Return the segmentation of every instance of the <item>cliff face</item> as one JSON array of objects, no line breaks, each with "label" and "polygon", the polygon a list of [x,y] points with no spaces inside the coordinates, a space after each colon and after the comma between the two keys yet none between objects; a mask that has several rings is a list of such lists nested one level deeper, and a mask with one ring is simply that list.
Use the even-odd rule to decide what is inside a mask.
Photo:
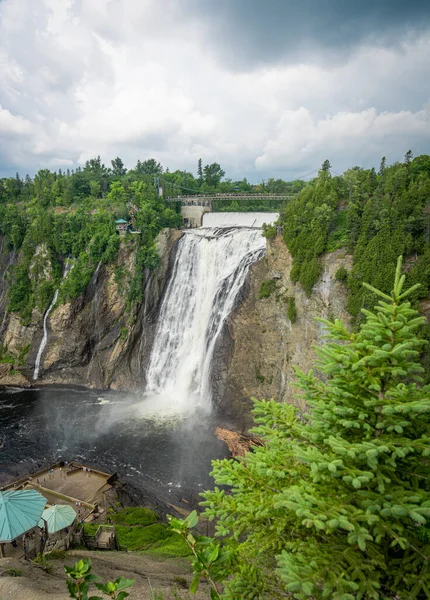
[{"label": "cliff face", "polygon": [[[165,230],[159,234],[158,247],[161,261],[156,270],[145,272],[143,301],[131,315],[126,310],[126,296],[123,292],[121,281],[116,277],[114,265],[100,265],[94,273],[84,296],[67,303],[57,305],[50,314],[48,326],[49,338],[41,360],[39,378],[37,384],[62,383],[86,385],[90,387],[133,390],[143,388],[145,375],[144,367],[152,342],[159,305],[167,279],[175,243],[182,234],[176,230]],[[0,385],[31,385],[37,353],[43,334],[43,315],[34,309],[29,326],[23,326],[17,315],[5,313],[1,295],[6,293],[6,279],[0,280],[0,323],[4,323],[0,339],[9,355],[16,357],[16,364],[6,363],[0,364]],[[136,256],[133,244],[121,244],[117,264],[122,266],[123,273],[133,274]],[[7,254],[2,260],[7,264],[13,260]]]},{"label": "cliff face", "polygon": [[[215,350],[212,377],[214,399],[224,414],[245,427],[250,423],[250,397],[271,398],[301,405],[294,395],[294,365],[306,371],[312,366],[315,357],[312,346],[323,342],[324,327],[314,319],[318,316],[330,319],[337,317],[348,321],[349,316],[345,309],[347,297],[346,286],[334,277],[341,265],[350,270],[353,258],[341,249],[322,258],[323,273],[309,298],[300,285],[290,281],[292,258],[283,240],[278,237],[268,241],[266,257],[253,265],[234,312],[230,316]],[[101,389],[142,390],[145,385],[145,371],[152,345],[160,305],[175,257],[176,244],[182,233],[176,230],[165,230],[159,235],[158,244],[161,263],[154,271],[145,273],[143,301],[131,315],[126,309],[126,295],[112,265],[101,265],[94,273],[84,296],[65,304],[58,304],[50,314],[48,326],[49,336],[42,358],[37,384],[77,384]],[[16,314],[7,314],[4,310],[7,281],[7,270],[16,260],[16,256],[2,254],[0,258],[0,324],[2,328],[1,342],[16,361],[0,363],[0,385],[32,386],[36,356],[43,334],[43,315],[35,309],[29,326],[23,326]],[[134,273],[135,253],[133,244],[122,244],[117,263],[124,273]],[[296,318],[292,316],[291,305],[294,299]]]},{"label": "cliff face", "polygon": [[[224,390],[220,405],[224,413],[239,421],[246,427],[250,421],[249,417],[250,397],[264,398],[293,403],[304,408],[294,396],[294,365],[306,371],[311,367],[315,356],[311,346],[323,342],[324,326],[314,320],[317,316],[330,319],[337,317],[348,321],[349,316],[345,309],[347,297],[346,286],[334,278],[339,266],[351,267],[352,257],[339,250],[322,258],[323,272],[310,297],[306,295],[300,284],[293,284],[290,279],[292,257],[280,236],[267,242],[267,256],[253,266],[244,296],[235,313],[231,316],[219,355],[224,357],[224,366],[214,377],[224,381]],[[294,323],[288,316],[288,308],[292,302],[294,298],[296,318]],[[262,290],[267,297],[259,298]]]}]

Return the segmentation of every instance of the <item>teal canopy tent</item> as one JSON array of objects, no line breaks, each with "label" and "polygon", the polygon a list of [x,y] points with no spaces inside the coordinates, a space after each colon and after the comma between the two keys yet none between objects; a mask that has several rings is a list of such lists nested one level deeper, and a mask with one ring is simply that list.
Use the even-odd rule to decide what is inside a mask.
[{"label": "teal canopy tent", "polygon": [[74,509],[68,505],[53,505],[43,511],[42,518],[39,523],[39,527],[44,527],[44,520],[47,524],[48,535],[61,530],[71,525],[75,520],[77,515]]},{"label": "teal canopy tent", "polygon": [[47,501],[40,493],[35,490],[12,490],[0,492],[0,543],[10,542],[37,525],[44,509]]}]

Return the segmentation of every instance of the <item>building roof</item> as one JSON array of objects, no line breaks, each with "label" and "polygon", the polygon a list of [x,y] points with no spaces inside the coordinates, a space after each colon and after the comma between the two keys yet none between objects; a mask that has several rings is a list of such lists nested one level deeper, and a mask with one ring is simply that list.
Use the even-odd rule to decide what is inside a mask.
[{"label": "building roof", "polygon": [[35,490],[13,490],[0,492],[0,543],[6,542],[10,542],[37,525],[48,500]]},{"label": "building roof", "polygon": [[44,527],[43,521],[47,522],[48,533],[54,533],[71,525],[75,520],[77,515],[74,509],[68,505],[53,505],[43,511],[42,518],[39,522],[39,527]]},{"label": "building roof", "polygon": [[127,222],[127,221],[123,219],[119,219],[115,221],[118,224],[126,224]]}]

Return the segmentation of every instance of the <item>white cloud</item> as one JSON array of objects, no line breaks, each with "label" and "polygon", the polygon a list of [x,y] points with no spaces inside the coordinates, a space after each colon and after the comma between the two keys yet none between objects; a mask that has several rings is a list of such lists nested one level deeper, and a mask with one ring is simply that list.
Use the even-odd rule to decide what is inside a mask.
[{"label": "white cloud", "polygon": [[320,162],[327,157],[340,161],[345,152],[349,152],[349,157],[356,161],[371,149],[373,156],[377,151],[380,158],[393,146],[407,150],[408,143],[421,139],[426,143],[430,140],[430,117],[429,110],[425,109],[415,112],[408,111],[392,112],[379,112],[373,107],[360,112],[340,112],[322,119],[315,119],[307,108],[302,107],[297,110],[287,110],[283,112],[276,129],[276,135],[266,143],[263,152],[256,160],[256,167],[260,170],[281,169],[288,165],[295,169],[309,164],[309,156],[314,157]]},{"label": "white cloud", "polygon": [[0,68],[2,72],[0,130],[8,132],[8,144],[3,150],[4,169],[32,172],[40,168],[79,164],[99,153],[106,162],[119,155],[130,168],[139,160],[153,156],[171,168],[196,169],[197,159],[220,162],[229,175],[257,180],[263,176],[289,176],[316,168],[326,156],[339,171],[355,163],[376,165],[384,153],[388,160],[400,159],[410,146],[416,154],[430,148],[428,113],[423,107],[430,96],[429,70],[430,37],[418,37],[397,49],[361,47],[344,64],[279,64],[244,73],[230,71],[216,60],[214,49],[206,40],[206,30],[190,15],[182,16],[180,2],[169,0],[6,0],[0,1]]},{"label": "white cloud", "polygon": [[31,133],[32,129],[31,123],[20,115],[16,116],[12,114],[9,110],[5,109],[0,105],[0,134],[6,135],[10,134],[15,135],[21,135]]}]

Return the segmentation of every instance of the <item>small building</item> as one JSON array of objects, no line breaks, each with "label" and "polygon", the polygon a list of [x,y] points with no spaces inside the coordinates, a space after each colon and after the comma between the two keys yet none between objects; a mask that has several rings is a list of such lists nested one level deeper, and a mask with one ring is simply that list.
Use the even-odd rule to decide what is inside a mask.
[{"label": "small building", "polygon": [[116,230],[121,234],[127,233],[131,225],[131,223],[123,219],[119,219],[115,221],[116,225]]}]

